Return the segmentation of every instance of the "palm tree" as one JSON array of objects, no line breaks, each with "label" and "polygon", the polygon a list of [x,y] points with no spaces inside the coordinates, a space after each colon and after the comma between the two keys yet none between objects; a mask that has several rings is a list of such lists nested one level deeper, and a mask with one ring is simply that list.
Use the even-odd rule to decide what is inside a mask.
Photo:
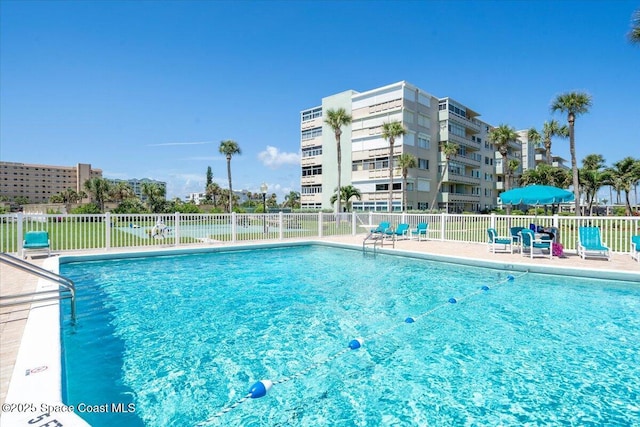
[{"label": "palm tree", "polygon": [[154,213],[161,213],[164,209],[166,191],[165,187],[153,182],[143,182],[141,186],[141,193],[146,196],[148,209]]},{"label": "palm tree", "polygon": [[[351,204],[350,199],[354,197],[361,201],[361,192],[357,188],[352,186],[353,185],[349,185],[342,187],[341,192],[341,200],[345,202],[346,207],[347,211],[351,211]],[[332,205],[337,201],[337,190],[331,197],[330,201]]]},{"label": "palm tree", "polygon": [[382,137],[389,142],[389,157],[388,161],[389,173],[389,185],[388,192],[389,190],[388,203],[388,212],[393,212],[393,176],[394,166],[393,157],[395,139],[398,137],[407,134],[405,129],[400,121],[393,121],[391,122],[383,123],[382,129]]},{"label": "palm tree", "polygon": [[618,191],[625,191],[625,207],[626,215],[632,215],[632,210],[630,200],[630,193],[640,180],[640,161],[631,157],[627,157],[622,160],[613,164],[614,165],[606,170],[611,182]]},{"label": "palm tree", "polygon": [[629,38],[632,43],[640,44],[640,8],[634,11],[632,18],[632,27],[628,35]]},{"label": "palm tree", "polygon": [[216,201],[216,197],[220,195],[221,191],[221,190],[220,186],[216,183],[212,182],[213,183],[208,184],[205,191],[206,196],[207,200],[211,200],[213,204],[214,207],[217,207]]},{"label": "palm tree", "polygon": [[[348,126],[352,121],[352,116],[348,114],[344,108],[340,108],[336,110],[332,109],[327,110],[325,122],[333,130],[336,142],[337,154],[337,160],[338,182],[337,188],[341,188],[341,164],[342,160],[341,151],[341,142],[342,126]],[[336,210],[337,214],[341,212],[341,202],[339,198],[338,201]]]},{"label": "palm tree", "polygon": [[495,128],[491,129],[488,138],[491,143],[493,143],[500,154],[502,158],[502,162],[505,175],[505,191],[510,190],[510,171],[508,157],[510,144],[517,141],[518,135],[515,130],[515,129],[505,124],[502,124]]},{"label": "palm tree", "polygon": [[552,137],[557,136],[565,138],[569,136],[569,131],[567,125],[561,125],[555,120],[548,121],[550,122],[545,121],[543,125],[543,134],[542,136],[545,149],[545,157],[547,165],[552,165],[551,149],[552,145]]},{"label": "palm tree", "polygon": [[407,200],[407,177],[409,169],[417,167],[417,159],[412,154],[404,153],[399,156],[398,160],[398,164],[401,169],[402,176],[403,182],[402,188],[403,192],[402,202],[403,212],[406,212]]},{"label": "palm tree", "polygon": [[131,187],[128,183],[123,181],[119,181],[114,185],[111,188],[109,193],[112,200],[117,202],[121,202],[124,200],[135,197],[135,193]]},{"label": "palm tree", "polygon": [[533,127],[531,127],[527,132],[527,137],[528,141],[534,145],[534,147],[538,147],[540,144],[541,140],[541,136],[539,132]]},{"label": "palm tree", "polygon": [[458,153],[459,147],[456,143],[445,142],[440,145],[440,151],[444,154],[445,158],[445,163],[441,173],[437,188],[434,195],[433,199],[431,203],[431,209],[438,209],[434,206],[436,206],[437,197],[440,191],[444,178],[444,176],[448,169],[449,163],[452,157]]},{"label": "palm tree", "polygon": [[85,189],[92,195],[95,202],[101,211],[104,211],[104,202],[108,195],[110,188],[110,183],[105,179],[98,177],[94,177],[84,182]]},{"label": "palm tree", "polygon": [[[227,162],[228,184],[229,193],[232,195],[233,193],[232,188],[231,165],[231,160],[232,156],[237,154],[239,155],[241,154],[241,150],[237,142],[230,140],[225,140],[220,142],[219,151],[220,153],[225,155]],[[233,201],[234,197],[229,197],[229,213],[233,212]]]},{"label": "palm tree", "polygon": [[300,205],[300,193],[295,191],[290,191],[290,193],[289,194],[285,196],[285,203],[282,205],[285,207],[287,206],[293,209],[298,208]]},{"label": "palm tree", "polygon": [[572,167],[574,195],[575,197],[575,214],[580,216],[580,201],[578,169],[577,164],[575,149],[574,125],[576,116],[582,114],[587,113],[592,105],[592,98],[589,94],[578,92],[569,92],[564,94],[558,95],[551,105],[551,111],[554,112],[558,111],[566,113],[569,129],[569,133],[570,151]]}]

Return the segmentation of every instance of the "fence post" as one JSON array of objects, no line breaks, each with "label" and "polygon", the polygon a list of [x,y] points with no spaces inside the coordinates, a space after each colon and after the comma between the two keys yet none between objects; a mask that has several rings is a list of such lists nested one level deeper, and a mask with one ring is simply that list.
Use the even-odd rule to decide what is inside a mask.
[{"label": "fence post", "polygon": [[180,244],[180,226],[179,228],[180,222],[180,212],[175,212],[174,215],[174,246],[179,246]]},{"label": "fence post", "polygon": [[318,214],[318,235],[319,237],[323,237],[323,215],[321,210]]},{"label": "fence post", "polygon": [[284,216],[282,210],[280,210],[278,216],[279,216],[278,221],[279,219],[279,239],[281,242],[284,238]]},{"label": "fence post", "polygon": [[356,232],[357,227],[356,222],[356,216],[357,218],[355,211],[352,211],[352,234],[354,237],[357,233]]},{"label": "fence post", "polygon": [[495,212],[492,212],[491,215],[490,224],[490,228],[492,228],[496,229],[496,216]]},{"label": "fence post", "polygon": [[441,231],[440,229],[441,235],[440,240],[443,241],[445,241],[446,232],[445,234],[446,229],[447,213],[443,212],[441,214]]},{"label": "fence post", "polygon": [[237,239],[237,216],[236,212],[232,212],[230,217],[231,225],[231,232],[232,236],[231,237],[231,241],[232,243],[236,243]]},{"label": "fence post", "polygon": [[105,212],[104,216],[105,216],[104,220],[105,226],[105,251],[109,251],[111,247],[111,231],[112,227],[111,218],[110,212]]},{"label": "fence post", "polygon": [[17,252],[18,256],[21,256],[23,248],[23,243],[24,235],[23,224],[24,216],[23,212],[18,212],[16,216],[17,224]]}]

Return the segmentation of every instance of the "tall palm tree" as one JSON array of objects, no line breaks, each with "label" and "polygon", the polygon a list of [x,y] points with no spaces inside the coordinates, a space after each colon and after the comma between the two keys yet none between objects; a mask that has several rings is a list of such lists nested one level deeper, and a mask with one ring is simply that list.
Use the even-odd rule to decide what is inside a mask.
[{"label": "tall palm tree", "polygon": [[402,176],[403,182],[402,188],[403,192],[402,202],[403,212],[406,212],[407,200],[407,177],[409,169],[417,167],[417,159],[412,154],[404,153],[399,156],[398,160],[398,164],[401,169]]},{"label": "tall palm tree", "polygon": [[[337,188],[341,188],[341,164],[342,160],[341,149],[341,143],[342,127],[351,124],[352,120],[352,116],[348,114],[344,108],[340,108],[336,110],[332,109],[327,110],[325,122],[333,130],[336,142],[337,156],[337,161],[338,183]],[[336,212],[341,213],[341,203],[340,198],[338,198]]]},{"label": "tall palm tree", "polygon": [[208,184],[206,188],[205,192],[207,199],[207,200],[211,200],[214,207],[214,208],[217,207],[217,202],[216,197],[220,196],[221,190],[220,186],[216,183],[212,182],[212,183]]},{"label": "tall palm tree", "polygon": [[575,214],[580,216],[580,198],[578,170],[575,149],[575,140],[574,129],[576,116],[587,113],[592,105],[592,97],[588,94],[580,92],[569,92],[557,96],[551,106],[551,112],[559,111],[567,114],[567,118],[569,129],[569,133],[570,151],[572,167],[574,193],[575,199]]},{"label": "tall palm tree", "polygon": [[[341,200],[345,202],[346,207],[347,211],[351,211],[351,204],[350,199],[354,197],[361,201],[361,192],[355,187],[351,185],[348,185],[341,188]],[[333,204],[338,200],[337,194],[337,190],[332,196],[330,200],[331,204]]]},{"label": "tall palm tree", "polygon": [[[233,195],[232,187],[231,166],[231,159],[233,155],[241,155],[241,150],[237,142],[232,140],[222,140],[219,147],[219,152],[226,156],[227,163],[228,183],[229,191],[230,195]],[[229,206],[229,213],[233,212],[233,203],[234,197],[232,196],[228,198]]]},{"label": "tall palm tree", "polygon": [[541,139],[541,135],[538,131],[538,130],[533,127],[531,127],[527,132],[527,137],[528,141],[534,145],[534,147],[538,147],[540,145]]},{"label": "tall palm tree", "polygon": [[383,123],[382,130],[382,137],[389,142],[389,158],[388,162],[389,172],[389,181],[388,212],[393,212],[393,173],[394,167],[393,156],[395,139],[406,134],[406,130],[400,121],[393,121],[391,122]]},{"label": "tall palm tree", "polygon": [[569,136],[569,131],[567,125],[561,125],[555,120],[550,120],[549,122],[545,121],[543,125],[543,132],[542,136],[545,149],[545,160],[548,165],[552,165],[551,149],[552,145],[552,137],[557,136],[565,138]]},{"label": "tall palm tree", "polygon": [[115,185],[111,186],[109,194],[112,200],[117,202],[121,202],[124,200],[135,197],[135,194],[129,183],[122,181],[118,181]]},{"label": "tall palm tree", "polygon": [[640,44],[640,8],[634,11],[632,18],[632,27],[628,35],[629,39],[632,43]]},{"label": "tall palm tree", "polygon": [[104,211],[104,203],[108,195],[110,187],[110,183],[105,179],[98,177],[94,177],[84,182],[85,189],[92,195],[95,202],[101,211]]},{"label": "tall palm tree", "polygon": [[438,181],[438,185],[436,190],[432,201],[430,206],[432,210],[436,210],[436,203],[438,195],[441,189],[445,174],[448,170],[449,163],[452,157],[458,153],[459,147],[456,143],[445,142],[440,145],[440,151],[444,154],[445,158],[445,163]]},{"label": "tall palm tree", "polygon": [[510,172],[508,156],[510,144],[518,140],[518,135],[515,130],[515,129],[505,124],[502,124],[497,127],[490,130],[488,138],[491,143],[493,143],[502,158],[502,163],[505,174],[505,191],[510,189],[509,182],[510,184]]}]

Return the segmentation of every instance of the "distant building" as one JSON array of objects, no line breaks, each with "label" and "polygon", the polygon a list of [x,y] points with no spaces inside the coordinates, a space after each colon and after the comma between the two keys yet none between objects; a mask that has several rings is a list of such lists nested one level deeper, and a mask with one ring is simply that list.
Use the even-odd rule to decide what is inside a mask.
[{"label": "distant building", "polygon": [[71,188],[77,192],[84,191],[84,183],[88,180],[95,177],[102,177],[102,169],[92,169],[91,165],[79,163],[75,166],[60,166],[36,164],[30,164],[15,162],[0,162],[0,195],[8,197],[12,202],[17,197],[26,197],[30,203],[45,203],[49,202],[50,197]]},{"label": "distant building", "polygon": [[204,193],[189,193],[185,198],[186,203],[193,202],[197,205],[203,204],[205,202],[206,198],[206,194]]},{"label": "distant building", "polygon": [[[546,164],[546,154],[544,146],[540,144],[536,145],[528,141],[528,130],[521,130],[517,132],[522,145],[522,170],[523,172],[529,169],[535,169],[540,164]],[[551,166],[560,168],[564,170],[569,170],[570,166],[566,165],[566,159],[551,153]]]},{"label": "distant building", "polygon": [[122,182],[127,183],[132,189],[134,193],[143,203],[147,201],[147,197],[143,194],[142,189],[143,184],[147,183],[150,184],[156,184],[164,189],[165,197],[166,200],[166,182],[145,178],[141,179],[130,179],[126,180],[120,179],[106,179],[112,184],[116,184]]}]

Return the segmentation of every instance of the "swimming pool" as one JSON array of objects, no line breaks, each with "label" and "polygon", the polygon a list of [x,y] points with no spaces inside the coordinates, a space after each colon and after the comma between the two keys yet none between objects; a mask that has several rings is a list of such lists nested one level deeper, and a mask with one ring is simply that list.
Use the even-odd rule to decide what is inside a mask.
[{"label": "swimming pool", "polygon": [[[505,281],[510,272],[432,262],[382,254],[374,256],[347,249],[305,246],[297,247],[62,264],[60,272],[77,282],[79,325],[71,328],[64,312],[64,403],[76,405],[134,404],[135,413],[81,413],[93,426],[112,425],[182,426],[210,420],[212,425],[262,426],[485,425],[561,424],[580,425],[629,425],[640,421],[640,288],[637,284],[517,273],[515,281]],[[277,385],[264,398],[247,400],[223,415],[215,416],[245,396],[250,386],[260,379],[289,380]],[[344,351],[348,343],[358,336],[365,340],[361,349]],[[416,317],[416,323],[404,323],[408,316]]]}]

